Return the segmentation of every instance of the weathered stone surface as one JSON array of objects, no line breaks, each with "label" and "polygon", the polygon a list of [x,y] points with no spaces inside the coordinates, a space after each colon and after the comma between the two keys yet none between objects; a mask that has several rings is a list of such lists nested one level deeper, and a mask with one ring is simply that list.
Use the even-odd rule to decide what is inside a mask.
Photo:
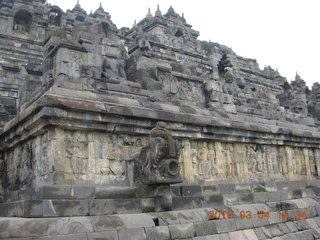
[{"label": "weathered stone surface", "polygon": [[220,220],[215,222],[215,223],[218,233],[225,233],[235,231],[237,228],[235,221],[235,219],[222,219]]},{"label": "weathered stone surface", "polygon": [[66,216],[84,216],[89,215],[89,211],[88,200],[44,200],[43,203],[43,216],[45,217]]},{"label": "weathered stone surface", "polygon": [[155,227],[151,227],[145,228],[146,236],[148,240],[163,240],[170,239],[170,232],[168,227],[166,226],[159,226]]},{"label": "weathered stone surface", "polygon": [[134,228],[132,229],[122,229],[118,231],[118,236],[119,240],[126,240],[124,239],[131,240],[147,240],[145,232],[143,228]]},{"label": "weathered stone surface", "polygon": [[127,214],[128,213],[134,213],[143,211],[141,209],[140,200],[138,199],[118,199],[114,202],[116,202],[116,212],[119,213]]},{"label": "weathered stone surface", "polygon": [[169,226],[171,237],[172,239],[191,238],[195,236],[195,229],[194,224],[188,223],[186,224],[181,224],[173,225]]},{"label": "weathered stone surface", "polygon": [[109,199],[92,199],[94,200],[89,200],[89,215],[93,216],[100,215],[104,215],[117,213],[116,205],[115,200]]},{"label": "weathered stone surface", "polygon": [[216,234],[218,232],[217,229],[215,222],[216,221],[206,221],[204,222],[200,222],[194,223],[194,225],[196,236],[204,236]]},{"label": "weathered stone surface", "polygon": [[202,189],[200,185],[194,185],[192,186],[181,186],[182,196],[201,196],[202,194]]},{"label": "weathered stone surface", "polygon": [[91,240],[118,240],[118,236],[117,231],[105,231],[107,232],[102,232],[88,233],[88,238],[86,239]]},{"label": "weathered stone surface", "polygon": [[151,227],[155,226],[155,224],[151,216],[144,214],[120,214],[118,215],[122,222],[123,222],[125,227],[128,228],[138,228],[147,227]]},{"label": "weathered stone surface", "polygon": [[[65,235],[77,233],[89,233],[95,231],[89,219],[85,217],[76,217],[74,218],[64,218],[56,219],[58,218],[47,219],[27,219],[17,218],[1,219],[0,227],[5,230],[0,232],[0,238],[11,238],[34,237],[39,237],[55,235]],[[16,230],[18,226],[19,231]]]}]

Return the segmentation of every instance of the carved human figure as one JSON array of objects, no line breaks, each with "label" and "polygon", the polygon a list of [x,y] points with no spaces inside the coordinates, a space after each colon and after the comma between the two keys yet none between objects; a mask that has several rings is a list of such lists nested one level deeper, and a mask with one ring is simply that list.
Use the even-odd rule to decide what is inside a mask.
[{"label": "carved human figure", "polygon": [[102,70],[101,77],[104,78],[112,80],[118,80],[126,77],[124,69],[124,63],[122,60],[109,58],[110,57],[104,57],[102,66]]},{"label": "carved human figure", "polygon": [[226,172],[226,176],[227,178],[231,178],[235,177],[236,172],[235,169],[235,165],[233,161],[232,156],[233,148],[231,144],[226,144],[224,151],[225,168]]}]

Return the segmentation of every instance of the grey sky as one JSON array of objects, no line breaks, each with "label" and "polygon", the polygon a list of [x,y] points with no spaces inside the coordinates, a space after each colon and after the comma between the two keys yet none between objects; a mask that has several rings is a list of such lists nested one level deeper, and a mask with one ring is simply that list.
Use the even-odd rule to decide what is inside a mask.
[{"label": "grey sky", "polygon": [[[319,66],[320,46],[320,35],[319,30],[320,16],[319,12],[320,6],[320,0],[200,0],[196,1],[178,0],[137,0],[133,1],[123,0],[80,0],[80,5],[88,12],[97,10],[101,1],[104,10],[111,14],[111,20],[120,28],[124,26],[131,27],[135,19],[139,21],[147,14],[148,8],[154,13],[159,3],[161,12],[165,14],[171,4],[179,15],[183,12],[188,23],[192,25],[194,29],[200,31],[200,40],[208,40],[222,44],[232,48],[240,56],[257,59],[260,69],[267,65],[279,70],[280,74],[290,80],[294,79],[296,71],[307,83],[310,88],[313,82],[320,82]],[[53,5],[57,5],[65,11],[74,7],[76,0],[47,0]]]}]

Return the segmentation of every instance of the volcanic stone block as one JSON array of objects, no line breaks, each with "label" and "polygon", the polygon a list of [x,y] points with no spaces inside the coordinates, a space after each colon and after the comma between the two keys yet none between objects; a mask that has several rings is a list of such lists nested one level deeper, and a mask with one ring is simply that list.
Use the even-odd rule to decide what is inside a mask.
[{"label": "volcanic stone block", "polygon": [[245,218],[241,219],[242,218],[236,218],[235,221],[237,230],[241,230],[246,229],[253,228],[253,221],[250,217],[249,219]]},{"label": "volcanic stone block", "polygon": [[63,240],[87,240],[88,238],[87,239],[87,234],[73,234],[69,235],[63,235],[47,236],[43,236],[34,238],[32,239],[39,240],[58,240],[56,239]]},{"label": "volcanic stone block", "polygon": [[223,194],[223,201],[225,206],[228,206],[235,205],[239,204],[239,195],[236,193],[232,194]]},{"label": "volcanic stone block", "polygon": [[215,221],[206,221],[202,222],[198,222],[194,223],[195,230],[196,234],[196,236],[203,236],[212,235],[217,233],[217,229],[215,223]]},{"label": "volcanic stone block", "polygon": [[268,192],[268,201],[272,202],[276,202],[281,200],[280,193],[281,192]]},{"label": "volcanic stone block", "polygon": [[253,201],[253,193],[249,193],[245,192],[247,193],[239,193],[239,204],[245,204],[252,203]]},{"label": "volcanic stone block", "polygon": [[303,201],[307,203],[309,208],[312,207],[316,207],[320,205],[320,203],[319,202],[312,198],[304,198]]},{"label": "volcanic stone block", "polygon": [[24,201],[20,201],[21,207],[23,210],[23,217],[28,217],[26,218],[33,217],[42,217],[43,215],[43,205],[42,200],[28,200]]},{"label": "volcanic stone block", "polygon": [[142,212],[154,212],[155,210],[155,199],[153,198],[143,198],[140,203]]},{"label": "volcanic stone block", "polygon": [[70,186],[43,186],[41,190],[41,199],[69,199],[73,198],[72,195],[72,187]]},{"label": "volcanic stone block", "polygon": [[264,227],[262,227],[262,229],[265,235],[269,238],[280,236],[282,235],[282,234],[279,227],[277,226],[279,225],[274,224],[273,225],[269,225]]},{"label": "volcanic stone block", "polygon": [[297,199],[302,197],[302,190],[300,189],[296,189],[292,191],[292,199]]},{"label": "volcanic stone block", "polygon": [[173,209],[185,209],[198,208],[202,207],[203,197],[174,197],[172,198],[173,206],[172,204]]},{"label": "volcanic stone block", "polygon": [[137,228],[135,229],[124,229],[118,230],[118,236],[119,240],[143,240],[147,239],[145,232],[143,228]]},{"label": "volcanic stone block", "polygon": [[117,215],[107,215],[109,216],[103,215],[105,216],[96,216],[90,217],[90,220],[94,229],[95,229],[95,232],[99,232],[112,231],[122,229],[126,226],[125,225],[121,218]]},{"label": "volcanic stone block", "polygon": [[[39,237],[39,239],[43,239],[44,236],[53,235],[65,235],[74,234],[76,229],[77,234],[92,232],[94,231],[92,225],[90,221],[87,217],[75,217],[71,218],[35,218],[31,219],[17,218],[11,218],[7,223],[5,220],[6,228],[1,228],[4,226],[1,226],[3,221],[0,218],[0,225],[1,229],[6,229],[5,234],[9,234],[10,237],[14,238],[31,237]],[[0,238],[3,236],[2,231],[0,231]],[[19,226],[19,230],[17,232],[17,226]],[[8,238],[7,236],[3,238]]]},{"label": "volcanic stone block", "polygon": [[148,215],[152,216],[153,219],[155,223],[157,223],[156,225],[162,226],[163,225],[169,225],[178,224],[180,223],[180,219],[177,216],[176,211],[167,211],[169,212],[153,213],[149,213]]},{"label": "volcanic stone block", "polygon": [[287,234],[290,233],[290,229],[288,227],[285,223],[279,223],[278,225],[280,230],[283,234]]},{"label": "volcanic stone block", "polygon": [[121,219],[124,224],[125,228],[138,228],[147,227],[151,227],[155,226],[155,222],[153,220],[152,216],[145,214],[118,214],[119,218]]},{"label": "volcanic stone block", "polygon": [[90,213],[89,212],[88,200],[43,200],[43,216],[45,217],[66,216],[86,216]]},{"label": "volcanic stone block", "polygon": [[36,199],[37,195],[37,193],[35,189],[33,189],[27,188],[29,189],[25,189],[17,191],[18,193],[19,200],[27,200]]},{"label": "volcanic stone block", "polygon": [[216,194],[212,195],[204,196],[204,200],[205,200],[204,202],[205,206],[210,207],[222,206],[224,204],[223,200],[223,196],[219,194]]},{"label": "volcanic stone block", "polygon": [[88,233],[88,240],[118,240],[118,236],[117,231],[107,231],[105,232],[100,232]]},{"label": "volcanic stone block", "polygon": [[236,184],[235,187],[235,192],[238,193],[250,193],[251,191],[251,186],[248,184]]},{"label": "volcanic stone block", "polygon": [[[0,216],[5,217],[13,217],[17,216],[17,209],[16,209],[18,205],[17,202],[11,202],[9,203],[1,203],[0,206]],[[22,216],[21,214],[20,216]]]},{"label": "volcanic stone block", "polygon": [[94,198],[95,194],[95,187],[93,186],[73,186],[72,189],[73,193],[73,197],[76,199],[87,199]]},{"label": "volcanic stone block", "polygon": [[171,190],[172,196],[178,196],[176,197],[182,196],[181,190],[181,186],[171,186]]},{"label": "volcanic stone block", "polygon": [[315,195],[313,191],[311,190],[313,189],[304,189],[300,190],[302,191],[302,197],[305,198],[310,197],[314,197]]},{"label": "volcanic stone block", "polygon": [[192,185],[188,186],[181,186],[182,197],[183,196],[193,197],[196,196],[201,196],[202,194],[202,189],[200,185]]},{"label": "volcanic stone block", "polygon": [[318,213],[315,207],[310,207],[312,208],[307,208],[306,211],[307,218],[313,218],[319,215],[318,214]]},{"label": "volcanic stone block", "polygon": [[[100,188],[96,189],[95,198],[98,199],[122,199],[135,198],[136,196],[137,189],[136,188],[128,187],[114,188],[116,187],[110,187],[108,188]],[[139,190],[138,191],[139,193]]]},{"label": "volcanic stone block", "polygon": [[287,200],[292,199],[293,193],[292,195],[292,191],[280,191],[280,200],[283,201]]},{"label": "volcanic stone block", "polygon": [[[272,224],[280,223],[286,220],[286,218],[284,218],[280,216],[279,216],[278,212],[270,212],[269,214],[270,218],[268,218],[269,223]],[[291,211],[290,209],[289,211]]]},{"label": "volcanic stone block", "polygon": [[190,223],[186,223],[188,224],[183,224],[171,225],[169,226],[171,237],[172,239],[176,239],[191,238],[195,236],[195,229],[194,224]]},{"label": "volcanic stone block", "polygon": [[115,200],[109,199],[91,199],[93,200],[89,200],[89,215],[93,216],[102,215],[112,214],[116,213],[116,207]]},{"label": "volcanic stone block", "polygon": [[258,238],[255,233],[252,229],[249,229],[245,230],[242,232],[245,236],[247,239],[254,240],[258,240]]},{"label": "volcanic stone block", "polygon": [[230,194],[235,192],[235,184],[219,184],[219,188],[220,194]]},{"label": "volcanic stone block", "polygon": [[244,235],[243,231],[236,231],[234,232],[230,232],[229,235],[230,239],[233,240],[245,240],[248,238]]},{"label": "volcanic stone block", "polygon": [[203,195],[209,195],[218,194],[219,192],[219,186],[217,185],[206,185],[202,186]]},{"label": "volcanic stone block", "polygon": [[215,221],[214,221],[217,228],[217,232],[219,233],[223,233],[235,231],[237,229],[236,226],[235,219],[233,218],[231,219],[222,219]]},{"label": "volcanic stone block", "polygon": [[155,227],[147,227],[145,228],[146,236],[148,240],[165,240],[170,239],[170,232],[168,226],[157,226]]},{"label": "volcanic stone block", "polygon": [[141,211],[140,199],[117,199],[116,202],[116,210],[118,214],[122,214],[133,213],[141,212],[142,210]]},{"label": "volcanic stone block", "polygon": [[268,200],[268,193],[266,192],[254,192],[253,195],[253,202],[256,203],[260,203],[267,202]]},{"label": "volcanic stone block", "polygon": [[296,209],[298,208],[297,206],[294,202],[290,201],[283,201],[285,202],[281,202],[281,210],[283,211]]},{"label": "volcanic stone block", "polygon": [[258,238],[258,239],[263,240],[267,239],[267,238],[262,229],[263,228],[255,228],[253,229],[255,233]]},{"label": "volcanic stone block", "polygon": [[286,181],[280,181],[282,182],[277,182],[275,183],[277,187],[278,190],[281,191],[285,191],[289,190],[289,187],[290,183]]},{"label": "volcanic stone block", "polygon": [[265,185],[265,187],[268,192],[277,191],[278,191],[278,188],[275,182],[266,182]]},{"label": "volcanic stone block", "polygon": [[252,218],[253,226],[256,227],[260,227],[265,226],[269,224],[269,222],[267,217],[263,217],[266,215],[261,214],[259,215],[253,215]]}]

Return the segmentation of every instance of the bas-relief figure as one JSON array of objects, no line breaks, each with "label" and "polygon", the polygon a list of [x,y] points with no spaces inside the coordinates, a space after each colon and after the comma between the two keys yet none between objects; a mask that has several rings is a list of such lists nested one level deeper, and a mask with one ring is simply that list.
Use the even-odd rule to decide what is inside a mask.
[{"label": "bas-relief figure", "polygon": [[[223,143],[219,142],[189,142],[186,144],[182,144],[182,150],[179,161],[185,165],[181,170],[186,182],[192,183],[197,179],[201,179],[209,182],[222,181],[226,180],[233,181],[237,179],[244,181],[252,180],[281,179],[298,180],[306,177],[310,178],[313,173],[317,173],[317,166],[314,160],[314,153],[310,152],[312,150],[289,147],[272,147],[256,144]],[[193,154],[190,146],[196,146]],[[204,159],[207,161],[202,161],[203,155],[207,155]],[[193,159],[197,159],[195,162]]]}]

